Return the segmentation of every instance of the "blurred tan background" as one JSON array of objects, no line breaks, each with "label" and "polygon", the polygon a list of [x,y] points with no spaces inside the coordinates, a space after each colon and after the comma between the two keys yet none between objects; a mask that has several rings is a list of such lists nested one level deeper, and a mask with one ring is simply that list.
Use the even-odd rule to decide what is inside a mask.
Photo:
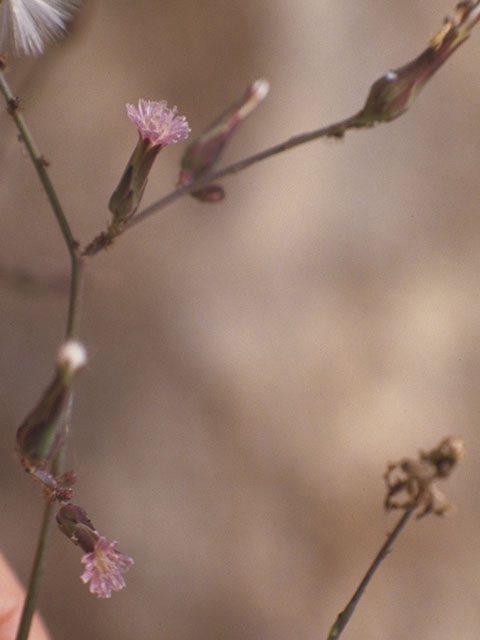
[{"label": "blurred tan background", "polygon": [[[337,613],[345,604],[397,517],[382,512],[385,463],[436,445],[446,435],[460,435],[466,440],[467,457],[444,489],[458,508],[450,517],[411,522],[374,579],[344,635],[345,640],[478,639],[480,621],[480,524],[478,459],[480,396],[480,249],[479,188],[480,128],[480,27],[429,84],[410,113],[387,126],[348,134],[344,142],[320,141],[289,152],[225,180],[227,200],[211,207],[185,198],[120,238],[112,250],[92,260],[86,273],[80,334],[92,357],[77,386],[69,459],[79,478],[74,500],[85,506],[98,529],[136,559],[125,590],[100,602],[80,582],[80,552],[56,531],[40,605],[54,639],[303,640],[324,639]],[[125,112],[125,102],[164,98],[188,117],[195,137],[258,76],[271,81],[271,95],[237,133],[222,161],[231,162],[299,133],[349,115],[361,107],[373,80],[419,54],[454,2],[346,0],[340,3],[309,0],[85,1],[67,40],[51,47],[42,59],[11,60],[8,77],[43,153],[77,238],[84,244],[108,224],[107,203],[137,139]],[[67,307],[68,259],[57,225],[10,120],[2,109],[0,120],[0,209],[2,221],[0,269],[1,546],[23,580],[27,581],[42,510],[40,491],[25,475],[12,455],[15,430],[51,378],[53,357],[63,337]],[[151,175],[144,204],[154,201],[174,186],[183,145],[163,151]]]}]

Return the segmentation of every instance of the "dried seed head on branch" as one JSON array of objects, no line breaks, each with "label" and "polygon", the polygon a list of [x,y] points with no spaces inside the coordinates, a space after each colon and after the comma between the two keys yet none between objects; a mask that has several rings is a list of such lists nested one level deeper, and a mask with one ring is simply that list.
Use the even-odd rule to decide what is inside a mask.
[{"label": "dried seed head on branch", "polygon": [[404,509],[404,512],[394,528],[389,534],[345,608],[339,613],[329,633],[327,640],[337,640],[340,636],[348,623],[374,574],[391,550],[393,544],[400,534],[416,509],[420,509],[416,518],[432,513],[442,515],[450,506],[446,498],[439,492],[434,483],[438,479],[448,477],[454,466],[464,456],[464,444],[460,438],[447,437],[437,447],[428,452],[419,451],[419,456],[417,460],[405,458],[398,462],[389,464],[384,476],[387,484],[387,495],[385,501],[386,510],[396,509]]},{"label": "dried seed head on branch", "polygon": [[385,506],[386,510],[397,509],[407,509],[420,507],[417,518],[433,513],[437,515],[442,515],[452,507],[445,495],[436,487],[436,480],[447,478],[456,464],[464,456],[464,443],[459,437],[447,437],[437,447],[428,452],[420,450],[418,459],[405,458],[397,462],[388,464],[384,477],[387,485],[387,494],[385,500]]}]

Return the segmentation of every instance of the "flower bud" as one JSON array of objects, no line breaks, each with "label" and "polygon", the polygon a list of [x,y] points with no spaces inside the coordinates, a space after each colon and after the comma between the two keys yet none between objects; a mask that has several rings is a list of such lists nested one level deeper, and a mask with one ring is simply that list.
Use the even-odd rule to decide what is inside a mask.
[{"label": "flower bud", "polygon": [[69,391],[76,374],[86,363],[86,352],[84,346],[73,340],[68,340],[60,349],[57,356],[56,372],[52,381],[33,410],[29,414],[17,431],[16,438],[17,449],[24,465],[29,470],[36,468],[44,469],[55,454],[58,444],[63,432],[63,427],[61,417],[68,403]]},{"label": "flower bud", "polygon": [[374,124],[376,122],[388,122],[399,116],[408,109],[426,83],[437,70],[468,37],[471,29],[480,19],[480,4],[471,2],[460,2],[457,6],[453,17],[445,19],[443,26],[430,42],[428,47],[419,56],[409,63],[382,76],[372,85],[365,105],[359,114],[352,119],[358,127]]},{"label": "flower bud", "polygon": [[93,552],[96,543],[100,536],[84,509],[80,506],[69,503],[62,506],[57,513],[56,518],[59,529],[75,544],[80,546],[86,553]]},{"label": "flower bud", "polygon": [[[180,185],[186,185],[207,174],[216,164],[226,144],[237,127],[260,103],[267,96],[269,89],[269,82],[260,78],[250,85],[242,98],[232,106],[205,131],[202,135],[189,145],[182,159],[179,180]],[[204,201],[212,202],[222,200],[225,194],[222,187],[218,185],[208,185],[192,192],[192,196]]]}]

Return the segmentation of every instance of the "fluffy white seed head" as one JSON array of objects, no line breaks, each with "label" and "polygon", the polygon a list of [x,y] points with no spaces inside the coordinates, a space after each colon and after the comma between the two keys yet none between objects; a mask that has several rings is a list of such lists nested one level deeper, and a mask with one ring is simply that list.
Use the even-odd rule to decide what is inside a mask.
[{"label": "fluffy white seed head", "polygon": [[270,87],[268,80],[264,79],[257,79],[252,86],[252,91],[256,97],[256,101],[260,102],[266,97],[269,91]]},{"label": "fluffy white seed head", "polygon": [[8,46],[12,47],[16,54],[35,55],[42,53],[46,44],[64,34],[66,23],[80,3],[80,0],[0,0],[0,53]]}]

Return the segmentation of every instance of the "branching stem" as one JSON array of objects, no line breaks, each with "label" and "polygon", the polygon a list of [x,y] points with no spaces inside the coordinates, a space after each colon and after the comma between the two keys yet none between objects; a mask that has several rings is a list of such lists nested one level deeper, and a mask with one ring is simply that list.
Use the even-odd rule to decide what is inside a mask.
[{"label": "branching stem", "polygon": [[[204,176],[187,185],[178,187],[134,216],[121,230],[118,235],[122,234],[187,194],[194,192],[211,183],[228,175],[236,173],[270,157],[295,147],[323,137],[330,137],[341,138],[347,129],[352,128],[370,127],[361,122],[355,116],[313,131],[300,134],[292,137],[278,144],[268,148],[244,159],[231,164],[217,171]],[[102,238],[106,239],[106,234],[99,234],[85,249],[81,254],[85,256],[93,256],[111,243],[113,238],[109,237],[107,243],[103,242]]]},{"label": "branching stem", "polygon": [[133,227],[182,196],[197,190],[204,186],[217,180],[238,172],[266,159],[295,147],[323,137],[330,137],[341,138],[346,130],[354,126],[353,119],[348,119],[315,130],[297,135],[244,159],[231,164],[192,183],[174,190],[159,200],[145,208],[133,218],[127,228]]},{"label": "branching stem", "polygon": [[[71,266],[69,300],[65,336],[70,339],[77,335],[77,331],[83,260],[79,253],[79,245],[73,236],[71,229],[47,171],[48,164],[43,156],[39,151],[19,109],[19,101],[13,94],[7,82],[3,72],[0,67],[0,90],[5,99],[8,111],[15,123],[32,161],[51,206],[64,239],[70,258]],[[44,572],[54,519],[55,511],[55,503],[46,501],[41,527],[23,609],[17,633],[16,640],[26,640],[28,637],[39,594],[41,580]],[[60,474],[63,467],[64,445],[61,444],[52,464],[52,472],[55,476]],[[72,403],[70,401],[64,425],[68,425]]]}]

